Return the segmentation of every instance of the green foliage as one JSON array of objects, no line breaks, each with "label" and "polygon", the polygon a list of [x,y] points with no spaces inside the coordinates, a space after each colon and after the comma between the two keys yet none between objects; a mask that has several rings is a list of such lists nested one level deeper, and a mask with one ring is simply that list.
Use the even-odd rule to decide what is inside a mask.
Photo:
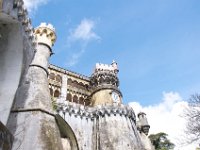
[{"label": "green foliage", "polygon": [[149,135],[149,139],[150,139],[152,144],[154,145],[155,149],[156,150],[173,150],[175,146],[172,142],[171,143],[169,139],[167,139],[167,135],[168,136],[166,133],[160,132],[161,133],[153,134]]},{"label": "green foliage", "polygon": [[56,99],[52,96],[51,95],[52,107],[53,105],[53,110],[56,110],[57,108]]}]

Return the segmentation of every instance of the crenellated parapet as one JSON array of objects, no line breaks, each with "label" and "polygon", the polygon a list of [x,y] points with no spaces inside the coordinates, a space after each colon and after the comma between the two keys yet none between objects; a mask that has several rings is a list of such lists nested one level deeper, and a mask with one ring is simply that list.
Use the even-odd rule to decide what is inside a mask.
[{"label": "crenellated parapet", "polygon": [[53,25],[45,23],[41,23],[38,27],[35,28],[34,34],[37,44],[36,49],[37,47],[37,50],[35,54],[34,58],[31,64],[31,66],[38,67],[42,68],[46,73],[47,75],[49,74],[48,71],[49,61],[48,63],[49,58],[53,52],[52,51],[52,46],[54,45],[56,38],[55,27],[54,29]]},{"label": "crenellated parapet", "polygon": [[117,64],[114,60],[111,65],[99,63],[96,63],[95,70],[95,72],[101,71],[105,71],[112,72],[116,74],[119,72]]},{"label": "crenellated parapet", "polygon": [[91,77],[91,86],[95,87],[97,86],[106,85],[104,84],[108,85],[112,85],[118,87],[119,85],[119,80],[117,76],[118,70],[119,72],[117,65],[117,63],[113,61],[114,62],[110,65],[98,63],[96,64],[94,72]]},{"label": "crenellated parapet", "polygon": [[20,22],[22,26],[25,33],[25,34],[30,42],[30,43],[35,50],[36,43],[33,32],[33,28],[31,23],[31,19],[29,18],[27,9],[25,8],[23,0],[17,0],[11,1],[1,0],[0,4],[2,8],[1,9],[3,10],[0,10],[2,14],[1,16],[3,20],[7,20],[14,23],[19,22]]},{"label": "crenellated parapet", "polygon": [[115,104],[111,105],[105,104],[107,105],[99,105],[92,107],[85,107],[82,105],[71,103],[67,101],[59,104],[57,109],[58,113],[72,128],[77,138],[79,149],[86,149],[90,150],[97,149],[103,149],[108,150],[113,148],[117,150],[124,149],[130,150],[131,149],[141,150],[145,150],[141,142],[139,132],[137,132],[136,123],[136,117],[134,112],[132,108],[128,106],[122,105],[121,106]]},{"label": "crenellated parapet", "polygon": [[31,19],[28,16],[28,12],[26,8],[25,9],[23,1],[19,0],[18,1],[16,0],[14,3],[14,7],[16,6],[18,14],[18,20],[21,22],[25,32],[32,43],[33,46],[37,45],[36,44],[33,32],[33,28],[31,23]]},{"label": "crenellated parapet", "polygon": [[36,29],[35,27],[35,32],[34,32],[36,39],[37,42],[40,43],[48,45],[50,48],[54,45],[56,38],[55,28],[50,24],[45,23],[41,23],[40,26],[39,25]]},{"label": "crenellated parapet", "polygon": [[110,116],[114,115],[113,116],[119,115],[120,116],[124,116],[129,118],[135,122],[136,121],[136,117],[134,111],[131,107],[123,105],[117,106],[119,105],[100,105],[93,107],[84,106],[79,104],[73,103],[66,101],[63,103],[58,104],[58,106],[57,110],[59,114],[63,113],[63,114],[67,113],[71,115],[78,116],[81,118],[84,117],[88,118],[93,119],[100,117]]},{"label": "crenellated parapet", "polygon": [[90,82],[92,87],[94,87],[103,85],[107,84],[105,85],[110,85],[118,87],[119,85],[119,80],[115,73],[110,71],[100,70],[101,71],[94,72],[91,77],[91,81]]}]

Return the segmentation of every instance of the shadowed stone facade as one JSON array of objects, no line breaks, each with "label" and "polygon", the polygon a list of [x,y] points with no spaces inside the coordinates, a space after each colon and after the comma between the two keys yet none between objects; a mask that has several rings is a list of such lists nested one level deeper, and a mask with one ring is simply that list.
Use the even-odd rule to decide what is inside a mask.
[{"label": "shadowed stone facade", "polygon": [[119,88],[119,81],[117,74],[119,70],[115,61],[111,65],[103,64],[96,64],[95,69],[91,76],[89,77],[58,67],[53,64],[49,65],[49,58],[53,52],[52,49],[56,39],[56,32],[54,28],[51,24],[41,23],[41,25],[33,29],[26,9],[22,0],[0,0],[0,73],[0,136],[0,149],[5,150],[29,150],[33,149],[38,150],[61,150],[65,149],[70,150],[120,150],[124,149],[129,150],[154,150],[147,136],[150,127],[147,121],[146,114],[142,113],[138,114],[138,121],[136,121],[136,116],[133,109],[122,104],[122,94]]}]

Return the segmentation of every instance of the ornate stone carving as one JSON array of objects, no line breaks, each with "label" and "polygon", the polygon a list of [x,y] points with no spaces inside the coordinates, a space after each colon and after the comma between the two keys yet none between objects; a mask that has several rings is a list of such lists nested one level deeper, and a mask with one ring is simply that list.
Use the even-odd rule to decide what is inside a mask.
[{"label": "ornate stone carving", "polygon": [[30,41],[31,45],[32,45],[33,49],[35,49],[36,43],[35,38],[33,34],[33,28],[31,24],[31,20],[32,19],[28,18],[28,12],[24,5],[24,4],[23,0],[15,0],[13,6],[14,9],[17,9],[17,15],[18,19],[22,24],[25,32],[27,36]]},{"label": "ornate stone carving", "polygon": [[90,82],[92,87],[100,86],[101,85],[112,85],[118,87],[119,85],[119,80],[115,73],[111,71],[107,70],[100,70],[95,72],[94,72],[91,77],[91,81]]},{"label": "ornate stone carving", "polygon": [[115,117],[118,113],[119,116],[123,116],[127,117],[135,122],[136,121],[136,117],[134,112],[132,108],[128,106],[120,105],[122,106],[114,105],[103,105],[105,106],[99,105],[95,107],[91,107],[85,106],[85,107],[82,105],[65,101],[64,103],[60,103],[58,104],[58,108],[57,110],[60,115],[60,113],[63,114],[68,113],[77,117],[78,116],[82,118],[83,117],[89,118],[93,119],[99,117],[104,117],[105,115],[109,116],[114,115]]}]

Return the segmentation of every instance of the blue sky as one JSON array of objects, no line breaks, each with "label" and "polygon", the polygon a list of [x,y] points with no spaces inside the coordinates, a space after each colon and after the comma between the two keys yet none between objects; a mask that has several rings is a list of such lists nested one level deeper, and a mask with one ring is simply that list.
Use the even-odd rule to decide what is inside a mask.
[{"label": "blue sky", "polygon": [[28,3],[33,26],[37,26],[42,22],[52,23],[56,29],[57,36],[57,40],[53,49],[55,53],[50,62],[54,64],[70,70],[90,76],[95,65],[98,62],[110,64],[114,60],[118,61],[119,69],[120,88],[123,94],[123,100],[125,104],[131,101],[137,101],[144,106],[158,104],[162,98],[163,92],[178,92],[183,99],[188,99],[190,95],[200,91],[200,23],[200,0],[128,0],[124,1],[120,0],[106,0],[96,1],[86,0],[82,1],[74,0],[37,0]]}]

